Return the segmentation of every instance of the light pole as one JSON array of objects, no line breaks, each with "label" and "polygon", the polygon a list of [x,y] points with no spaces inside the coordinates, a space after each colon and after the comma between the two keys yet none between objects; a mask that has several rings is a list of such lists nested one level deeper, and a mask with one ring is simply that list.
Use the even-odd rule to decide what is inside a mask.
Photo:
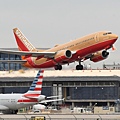
[{"label": "light pole", "polygon": [[98,104],[96,103],[95,103],[92,108],[92,112],[94,113],[94,107]]}]

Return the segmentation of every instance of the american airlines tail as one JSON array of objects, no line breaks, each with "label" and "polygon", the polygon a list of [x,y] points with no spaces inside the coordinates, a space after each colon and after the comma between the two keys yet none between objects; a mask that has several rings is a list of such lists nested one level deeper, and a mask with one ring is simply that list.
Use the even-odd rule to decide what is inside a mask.
[{"label": "american airlines tail", "polygon": [[15,37],[18,47],[19,50],[22,51],[36,51],[36,49],[28,40],[18,28],[14,28],[13,30]]},{"label": "american airlines tail", "polygon": [[40,95],[41,95],[42,86],[43,76],[44,70],[39,70],[36,77],[35,77],[31,86],[29,89],[23,96],[29,98],[36,98]]}]

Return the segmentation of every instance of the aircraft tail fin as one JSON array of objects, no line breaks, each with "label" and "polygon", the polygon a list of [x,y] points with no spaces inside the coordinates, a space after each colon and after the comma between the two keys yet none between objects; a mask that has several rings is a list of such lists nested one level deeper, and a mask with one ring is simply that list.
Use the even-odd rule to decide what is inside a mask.
[{"label": "aircraft tail fin", "polygon": [[36,51],[36,49],[28,40],[18,28],[14,28],[13,30],[15,37],[18,47],[19,50],[22,51]]},{"label": "aircraft tail fin", "polygon": [[31,85],[29,89],[24,95],[24,97],[31,98],[35,98],[39,96],[40,95],[41,95],[42,86],[43,76],[44,70],[39,70]]}]

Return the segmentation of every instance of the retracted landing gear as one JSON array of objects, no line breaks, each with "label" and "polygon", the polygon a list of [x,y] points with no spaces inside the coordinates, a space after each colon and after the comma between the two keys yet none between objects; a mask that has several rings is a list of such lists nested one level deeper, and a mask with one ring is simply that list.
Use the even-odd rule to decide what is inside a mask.
[{"label": "retracted landing gear", "polygon": [[79,61],[79,65],[76,65],[76,70],[83,70],[83,65],[81,65],[81,61]]},{"label": "retracted landing gear", "polygon": [[55,67],[55,70],[62,70],[62,65],[58,65],[60,64],[56,65],[55,65],[54,69]]}]

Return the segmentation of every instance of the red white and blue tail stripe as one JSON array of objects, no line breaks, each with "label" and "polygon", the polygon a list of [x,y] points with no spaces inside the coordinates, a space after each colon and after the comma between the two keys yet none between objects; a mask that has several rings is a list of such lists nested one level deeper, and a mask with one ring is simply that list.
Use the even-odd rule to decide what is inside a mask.
[{"label": "red white and blue tail stripe", "polygon": [[42,86],[43,76],[44,70],[39,70],[36,77],[35,77],[33,82],[32,83],[31,87],[29,89],[24,95],[24,97],[31,98],[36,98],[40,95],[41,95]]}]

